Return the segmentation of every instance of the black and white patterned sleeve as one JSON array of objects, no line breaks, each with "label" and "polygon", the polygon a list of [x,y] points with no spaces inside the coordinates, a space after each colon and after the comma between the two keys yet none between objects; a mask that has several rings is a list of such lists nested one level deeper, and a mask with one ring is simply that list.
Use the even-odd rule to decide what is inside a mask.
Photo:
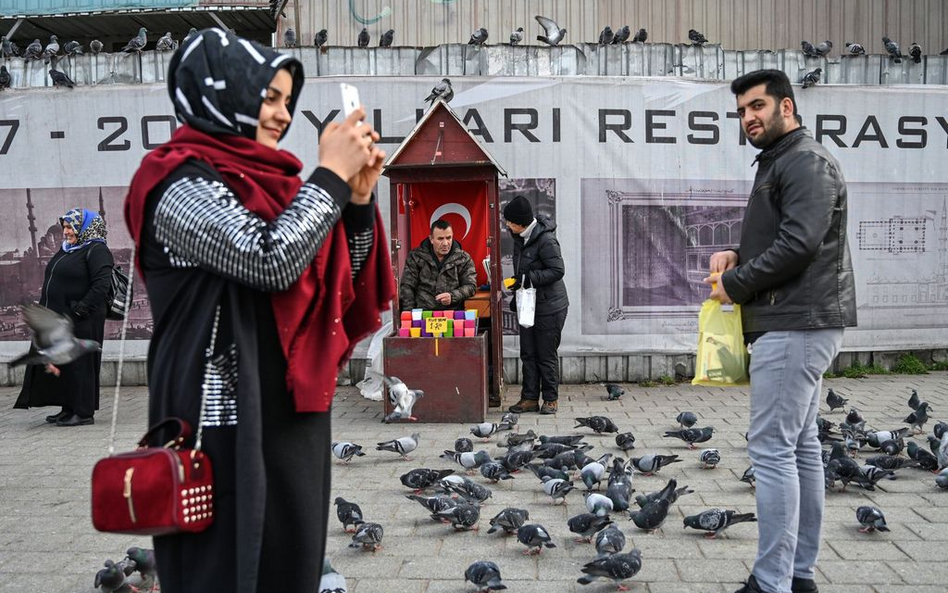
[{"label": "black and white patterned sleeve", "polygon": [[348,199],[346,183],[328,171],[317,170],[303,186],[288,207],[272,221],[268,223],[244,207],[238,198],[223,183],[196,176],[183,177],[167,186],[156,206],[154,224],[156,237],[163,246],[173,265],[180,267],[201,267],[258,290],[281,291],[290,287],[312,260],[331,229],[341,215],[341,208]]},{"label": "black and white patterned sleeve", "polygon": [[349,203],[345,208],[342,215],[347,237],[351,266],[352,279],[356,278],[367,258],[375,239],[374,232],[376,218],[376,205],[374,196],[368,204],[360,205]]}]

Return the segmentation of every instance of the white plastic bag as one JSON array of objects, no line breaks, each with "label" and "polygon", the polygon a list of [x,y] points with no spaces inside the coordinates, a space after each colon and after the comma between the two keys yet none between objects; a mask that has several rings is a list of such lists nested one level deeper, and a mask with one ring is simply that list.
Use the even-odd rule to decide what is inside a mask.
[{"label": "white plastic bag", "polygon": [[381,327],[372,337],[367,353],[366,367],[363,380],[357,384],[363,397],[375,401],[383,401],[384,386],[380,375],[384,374],[383,365],[383,338],[391,334],[394,322],[390,319],[383,323]]},{"label": "white plastic bag", "polygon": [[532,287],[526,289],[524,286],[526,282],[526,276],[522,277],[521,288],[516,291],[518,322],[522,327],[529,328],[534,325],[536,302],[536,289]]}]

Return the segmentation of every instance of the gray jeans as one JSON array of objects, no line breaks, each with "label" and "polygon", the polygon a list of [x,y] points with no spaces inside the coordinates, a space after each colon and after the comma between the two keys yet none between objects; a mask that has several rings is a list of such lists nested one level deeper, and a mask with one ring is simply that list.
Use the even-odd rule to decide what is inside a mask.
[{"label": "gray jeans", "polygon": [[834,359],[840,348],[843,336],[843,328],[767,332],[753,344],[750,366],[751,382],[751,415],[748,436],[748,454],[755,469],[759,544],[753,573],[762,589],[769,593],[789,593],[793,576],[812,580],[819,551],[824,503],[824,475],[815,421],[821,397],[822,376]]}]

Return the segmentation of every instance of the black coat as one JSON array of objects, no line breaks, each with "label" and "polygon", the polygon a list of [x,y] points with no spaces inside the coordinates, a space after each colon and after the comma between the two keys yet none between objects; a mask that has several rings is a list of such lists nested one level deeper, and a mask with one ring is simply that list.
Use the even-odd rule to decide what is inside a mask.
[{"label": "black coat", "polygon": [[[560,246],[555,236],[556,222],[546,215],[537,215],[537,224],[526,243],[519,234],[513,234],[514,246],[514,276],[519,284],[526,275],[526,287],[537,288],[536,316],[548,315],[568,309],[569,301],[564,280],[565,268]],[[511,309],[516,310],[516,299],[511,299]]]},{"label": "black coat", "polygon": [[[69,252],[61,250],[53,256],[47,264],[39,303],[57,313],[69,316],[73,320],[75,337],[96,340],[101,344],[104,338],[105,306],[111,284],[111,272],[114,260],[106,244],[95,242],[80,250]],[[60,377],[47,373],[42,365],[27,365],[22,390],[14,408],[24,408],[56,405],[68,407],[81,416],[91,416],[99,406],[99,375],[101,363],[101,353],[91,353],[60,367]],[[89,310],[82,318],[76,315],[77,308]]]}]

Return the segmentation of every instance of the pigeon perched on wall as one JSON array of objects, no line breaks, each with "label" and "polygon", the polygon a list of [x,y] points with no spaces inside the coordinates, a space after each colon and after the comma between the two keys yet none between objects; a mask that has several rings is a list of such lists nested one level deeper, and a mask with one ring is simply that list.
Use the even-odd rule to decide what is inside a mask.
[{"label": "pigeon perched on wall", "polygon": [[356,525],[356,529],[349,547],[356,548],[370,549],[374,552],[381,548],[381,544],[384,534],[384,529],[380,524],[374,523],[368,523],[359,521]]},{"label": "pigeon perched on wall", "polygon": [[[22,307],[24,320],[33,334],[31,351],[9,362],[9,366],[13,367],[25,364],[41,364],[64,365],[88,353],[101,351],[101,345],[94,340],[78,339],[73,332],[73,323],[71,319],[37,304],[33,304]],[[54,86],[67,86],[71,89],[74,84],[65,73],[54,70],[49,70]]]},{"label": "pigeon perched on wall", "polygon": [[166,34],[159,38],[159,39],[156,43],[156,51],[163,52],[172,51],[177,50],[178,44],[172,37],[171,32],[166,32]]},{"label": "pigeon perched on wall", "polygon": [[612,44],[614,39],[615,35],[611,27],[607,25],[600,33],[598,41],[598,45],[607,45]]},{"label": "pigeon perched on wall", "polygon": [[424,391],[409,388],[404,382],[397,377],[384,375],[370,370],[371,374],[382,380],[384,384],[388,387],[388,398],[389,404],[394,410],[384,418],[382,422],[388,422],[400,419],[406,419],[412,421],[418,420],[412,414],[413,407],[418,400],[424,396]]},{"label": "pigeon perched on wall", "polygon": [[535,19],[545,31],[545,35],[538,35],[537,40],[552,46],[556,46],[564,39],[567,32],[566,28],[560,28],[552,19],[539,15],[535,15]]},{"label": "pigeon perched on wall", "polygon": [[141,52],[147,44],[147,30],[145,27],[141,27],[137,35],[131,39],[129,41],[120,51],[128,53],[133,52]]},{"label": "pigeon perched on wall", "polygon": [[855,56],[861,55],[865,55],[866,51],[864,47],[860,44],[856,43],[852,43],[846,42],[845,46],[849,54]]},{"label": "pigeon perched on wall", "polygon": [[805,89],[809,88],[817,84],[820,80],[822,70],[821,68],[817,68],[812,71],[807,73],[802,80],[802,88]]},{"label": "pigeon perched on wall", "polygon": [[414,490],[419,491],[434,485],[446,477],[453,474],[455,470],[449,469],[416,468],[400,476],[400,482],[405,486]]},{"label": "pigeon perched on wall", "polygon": [[379,43],[379,47],[391,47],[393,42],[395,33],[394,29],[389,29],[384,33],[380,36]]},{"label": "pigeon perched on wall", "polygon": [[289,27],[284,31],[283,40],[284,46],[287,48],[292,48],[297,47],[297,37],[296,32],[293,28]]},{"label": "pigeon perched on wall", "polygon": [[60,45],[58,41],[58,37],[55,35],[51,35],[50,40],[43,52],[43,57],[48,64],[50,60],[58,55],[60,51]]},{"label": "pigeon perched on wall", "polygon": [[721,455],[718,449],[710,448],[701,451],[699,455],[699,460],[703,465],[705,469],[714,469],[721,460]]},{"label": "pigeon perched on wall", "polygon": [[507,588],[502,582],[500,570],[496,563],[484,560],[480,560],[471,564],[465,571],[465,582],[470,582],[480,587],[481,592],[493,590],[502,590]]},{"label": "pigeon perched on wall", "polygon": [[637,470],[646,475],[651,475],[659,471],[664,467],[670,464],[683,461],[676,455],[661,455],[649,454],[642,457],[630,459],[632,464]]},{"label": "pigeon perched on wall", "polygon": [[524,509],[509,507],[502,510],[490,520],[491,528],[486,532],[489,534],[495,533],[498,529],[502,529],[507,535],[515,533],[529,518],[529,511]]},{"label": "pigeon perched on wall", "polygon": [[934,411],[926,400],[919,404],[918,408],[905,418],[904,422],[910,424],[914,429],[918,429],[918,432],[923,432],[924,424],[929,420],[929,412]]},{"label": "pigeon perched on wall", "polygon": [[607,514],[602,516],[590,513],[583,513],[568,519],[567,524],[570,531],[580,536],[574,540],[577,543],[590,543],[594,534],[613,523]]},{"label": "pigeon perched on wall", "polygon": [[75,56],[83,54],[83,48],[81,44],[77,41],[67,41],[63,46],[63,52],[68,56]]},{"label": "pigeon perched on wall", "polygon": [[715,508],[704,511],[698,514],[684,517],[684,527],[689,527],[707,532],[705,537],[712,539],[721,534],[726,529],[735,524],[743,522],[758,522],[754,513],[750,513],[740,514],[735,511],[719,509]]},{"label": "pigeon perched on wall", "polygon": [[612,523],[599,532],[596,536],[595,544],[597,552],[597,559],[603,558],[610,555],[620,553],[626,544],[626,539],[623,533],[616,523]]},{"label": "pigeon perched on wall", "polygon": [[519,45],[519,44],[523,39],[523,34],[524,30],[523,27],[518,27],[517,29],[511,32],[509,40],[510,40],[510,45],[513,46]]},{"label": "pigeon perched on wall", "polygon": [[686,442],[691,449],[695,449],[695,443],[701,443],[709,441],[713,434],[714,428],[709,426],[700,429],[694,428],[683,429],[676,431],[666,431],[662,438],[677,438]]},{"label": "pigeon perched on wall", "polygon": [[548,531],[542,525],[536,524],[525,524],[520,527],[517,532],[517,537],[519,542],[528,548],[523,554],[525,555],[540,554],[542,547],[552,548],[556,547]]},{"label": "pigeon perched on wall", "polygon": [[581,570],[585,574],[576,581],[581,584],[586,585],[598,579],[611,580],[622,591],[629,590],[621,582],[633,577],[641,570],[642,564],[641,552],[636,548],[627,553],[614,554],[603,558],[598,558],[584,565]]},{"label": "pigeon perched on wall", "polygon": [[617,446],[623,451],[627,451],[635,448],[634,444],[635,440],[633,433],[629,432],[625,432],[616,435],[615,440]]},{"label": "pigeon perched on wall", "polygon": [[806,40],[802,40],[801,43],[801,49],[805,57],[820,57],[816,50],[814,46]]},{"label": "pigeon perched on wall", "polygon": [[895,63],[901,63],[902,55],[898,44],[887,37],[883,35],[882,40],[885,48],[888,54],[893,57]]},{"label": "pigeon perched on wall", "polygon": [[648,36],[648,31],[644,28],[640,28],[636,33],[632,39],[632,43],[646,43]]},{"label": "pigeon perched on wall", "polygon": [[11,81],[11,76],[7,69],[5,65],[0,65],[0,91],[10,87]]},{"label": "pigeon perched on wall", "polygon": [[607,391],[607,400],[612,401],[618,400],[621,396],[625,394],[625,390],[619,385],[610,383],[606,383],[605,387]]},{"label": "pigeon perched on wall", "polygon": [[322,29],[316,33],[314,37],[314,47],[320,48],[326,45],[328,41],[328,33],[327,29]]},{"label": "pigeon perched on wall", "polygon": [[42,58],[43,51],[43,47],[39,39],[37,38],[27,46],[26,51],[25,49],[24,59],[30,59],[37,60]]},{"label": "pigeon perched on wall", "polygon": [[131,593],[133,590],[127,580],[131,573],[126,574],[125,570],[129,567],[134,567],[134,562],[124,565],[115,563],[110,559],[105,561],[104,568],[99,570],[95,576],[94,583],[94,587],[98,588],[102,593]]},{"label": "pigeon perched on wall", "polygon": [[453,99],[454,95],[450,79],[444,78],[432,88],[430,93],[424,100],[431,106],[437,98],[441,98],[445,103],[449,103]]},{"label": "pigeon perched on wall", "polygon": [[833,41],[827,40],[818,44],[814,47],[816,54],[820,57],[825,57],[832,51],[833,45]]},{"label": "pigeon perched on wall", "polygon": [[383,451],[388,451],[398,453],[403,459],[407,459],[407,455],[416,449],[420,440],[420,433],[414,433],[410,436],[402,437],[388,441],[377,443],[376,450]]},{"label": "pigeon perched on wall", "polygon": [[576,418],[577,425],[573,428],[585,427],[589,428],[598,434],[607,433],[618,433],[618,428],[614,422],[609,418],[604,416],[590,416],[592,417],[580,418]]},{"label": "pigeon perched on wall", "polygon": [[5,36],[0,36],[0,58],[8,59],[19,56],[20,52],[17,46]]},{"label": "pigeon perched on wall", "polygon": [[[138,590],[144,590],[146,585],[150,586],[151,590],[156,590],[158,587],[158,579],[157,562],[154,550],[140,547],[131,547],[126,550],[126,558],[132,561],[134,569],[141,576],[142,584]],[[129,575],[133,573],[128,572]]]},{"label": "pigeon perched on wall", "polygon": [[693,45],[701,46],[708,42],[707,38],[701,33],[694,29],[690,29],[688,33],[688,37]]},{"label": "pigeon perched on wall", "polygon": [[472,33],[468,42],[468,45],[472,45],[481,46],[487,41],[489,35],[487,29],[481,26]]},{"label": "pigeon perched on wall", "polygon": [[622,44],[628,41],[631,35],[631,31],[629,25],[624,25],[624,26],[615,31],[614,38],[613,36],[612,44]]},{"label": "pigeon perched on wall", "polygon": [[825,400],[831,412],[837,409],[844,409],[849,400],[839,395],[831,388],[827,392],[826,400]]},{"label": "pigeon perched on wall", "polygon": [[856,509],[856,520],[864,527],[858,530],[864,533],[879,531],[885,532],[890,531],[886,524],[885,518],[883,512],[876,507],[870,506],[861,506]]},{"label": "pigeon perched on wall", "polygon": [[346,441],[341,442],[332,442],[331,447],[334,456],[339,459],[348,464],[353,456],[365,456],[365,454],[362,450],[362,446],[357,444]]},{"label": "pigeon perched on wall", "polygon": [[[341,497],[335,497],[334,503],[338,520],[342,523],[343,528],[346,533],[354,533],[356,524],[364,519],[362,511],[358,504],[347,501]],[[353,529],[348,528],[353,524]]]}]

